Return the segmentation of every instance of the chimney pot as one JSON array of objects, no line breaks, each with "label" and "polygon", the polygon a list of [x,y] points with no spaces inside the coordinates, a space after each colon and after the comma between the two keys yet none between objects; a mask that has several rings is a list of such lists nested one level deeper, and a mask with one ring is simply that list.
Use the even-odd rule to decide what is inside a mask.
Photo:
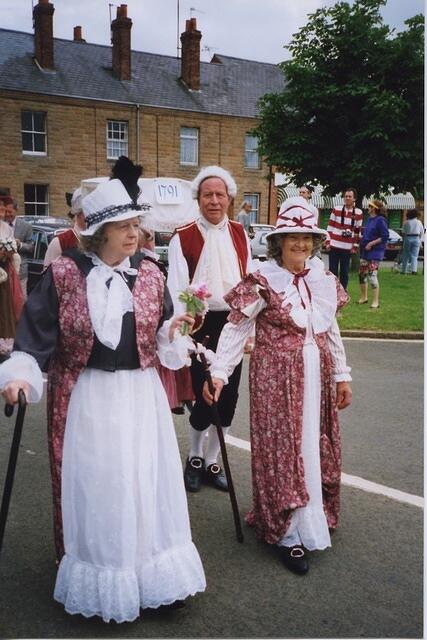
[{"label": "chimney pot", "polygon": [[111,22],[112,40],[112,59],[113,73],[121,80],[131,80],[131,34],[132,20],[127,17],[127,5],[123,4],[117,7],[117,18]]},{"label": "chimney pot", "polygon": [[82,36],[82,27],[80,26],[75,26],[74,29],[73,33],[73,37],[74,41],[82,42],[86,42],[85,41]]},{"label": "chimney pot", "polygon": [[200,90],[200,41],[202,36],[201,32],[197,30],[197,23],[196,18],[192,18],[186,21],[186,29],[180,36],[182,46],[181,61],[181,78],[190,90]]},{"label": "chimney pot", "polygon": [[34,37],[35,57],[39,65],[44,69],[54,69],[54,53],[53,30],[53,21],[54,5],[47,0],[39,0],[39,3],[33,7],[33,14],[34,28],[35,32]]}]

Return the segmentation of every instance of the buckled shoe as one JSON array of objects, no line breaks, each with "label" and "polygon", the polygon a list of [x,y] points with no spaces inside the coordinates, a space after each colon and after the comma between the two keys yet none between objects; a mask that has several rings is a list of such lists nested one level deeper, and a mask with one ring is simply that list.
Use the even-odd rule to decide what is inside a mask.
[{"label": "buckled shoe", "polygon": [[228,484],[224,473],[220,466],[216,463],[212,463],[204,470],[203,477],[203,481],[205,484],[209,484],[222,491],[228,492]]},{"label": "buckled shoe", "polygon": [[200,457],[194,456],[192,458],[187,460],[184,472],[184,481],[186,490],[190,492],[196,492],[200,491],[204,466],[204,459]]},{"label": "buckled shoe", "polygon": [[291,571],[297,574],[302,575],[308,573],[309,567],[307,556],[302,546],[300,545],[296,545],[291,547],[280,547],[281,554],[282,560],[285,566]]}]

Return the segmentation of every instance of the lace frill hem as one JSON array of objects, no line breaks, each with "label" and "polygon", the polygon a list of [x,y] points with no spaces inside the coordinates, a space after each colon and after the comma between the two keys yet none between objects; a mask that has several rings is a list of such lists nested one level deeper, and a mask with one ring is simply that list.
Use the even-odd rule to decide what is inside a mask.
[{"label": "lace frill hem", "polygon": [[254,527],[258,538],[269,544],[284,546],[292,546],[298,544],[303,544],[306,549],[311,551],[318,550],[323,550],[331,546],[331,542],[327,518],[323,510],[311,509],[307,506],[293,511],[291,518],[290,523],[282,537],[278,533],[279,526],[273,527],[258,516],[254,509],[246,515],[246,521],[249,526]]},{"label": "lace frill hem", "polygon": [[200,558],[194,544],[190,543],[163,553],[146,563],[135,569],[113,569],[90,564],[65,555],[59,567],[53,598],[64,605],[66,611],[71,614],[80,614],[86,617],[99,616],[106,622],[113,620],[118,623],[134,621],[140,614],[140,608],[155,608],[172,603],[205,590],[206,585],[204,573]]},{"label": "lace frill hem", "polygon": [[326,517],[322,508],[311,508],[309,506],[297,509],[293,512],[291,522],[285,534],[278,543],[281,546],[293,546],[297,544],[302,544],[308,551],[323,550],[331,546],[331,540]]}]

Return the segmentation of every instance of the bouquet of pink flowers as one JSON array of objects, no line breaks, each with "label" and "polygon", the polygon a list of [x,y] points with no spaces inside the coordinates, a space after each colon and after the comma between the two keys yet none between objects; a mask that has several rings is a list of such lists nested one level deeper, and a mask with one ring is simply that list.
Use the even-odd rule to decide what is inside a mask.
[{"label": "bouquet of pink flowers", "polygon": [[[186,305],[186,312],[194,318],[198,315],[204,317],[208,309],[207,299],[211,296],[205,283],[195,284],[191,285],[185,290],[181,292],[178,299]],[[184,335],[188,335],[189,331],[189,327],[188,323],[184,323],[180,332]]]}]

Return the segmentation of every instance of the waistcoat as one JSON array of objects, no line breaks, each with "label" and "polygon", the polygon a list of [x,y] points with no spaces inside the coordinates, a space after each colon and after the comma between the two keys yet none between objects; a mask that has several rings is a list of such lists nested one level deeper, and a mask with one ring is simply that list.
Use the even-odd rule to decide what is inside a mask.
[{"label": "waistcoat", "polygon": [[78,240],[73,230],[69,229],[58,235],[58,239],[62,250],[63,251],[67,249],[73,248],[78,246]]},{"label": "waistcoat", "polygon": [[[64,257],[52,263],[53,275],[59,303],[59,323],[60,327],[59,344],[53,359],[53,366],[58,365],[62,368],[74,371],[78,375],[86,365],[93,346],[94,334],[90,319],[86,291],[86,278],[72,259]],[[133,291],[137,346],[141,369],[157,365],[156,344],[156,334],[159,321],[161,317],[163,304],[164,278],[156,265],[146,261],[141,261]]]},{"label": "waistcoat", "polygon": [[[188,266],[190,282],[193,278],[204,244],[204,239],[195,221],[187,225],[177,229],[176,232],[179,236],[183,254]],[[228,228],[232,239],[233,245],[237,255],[241,278],[246,274],[246,268],[248,257],[247,243],[245,232],[241,224],[233,221],[228,221]]]}]

